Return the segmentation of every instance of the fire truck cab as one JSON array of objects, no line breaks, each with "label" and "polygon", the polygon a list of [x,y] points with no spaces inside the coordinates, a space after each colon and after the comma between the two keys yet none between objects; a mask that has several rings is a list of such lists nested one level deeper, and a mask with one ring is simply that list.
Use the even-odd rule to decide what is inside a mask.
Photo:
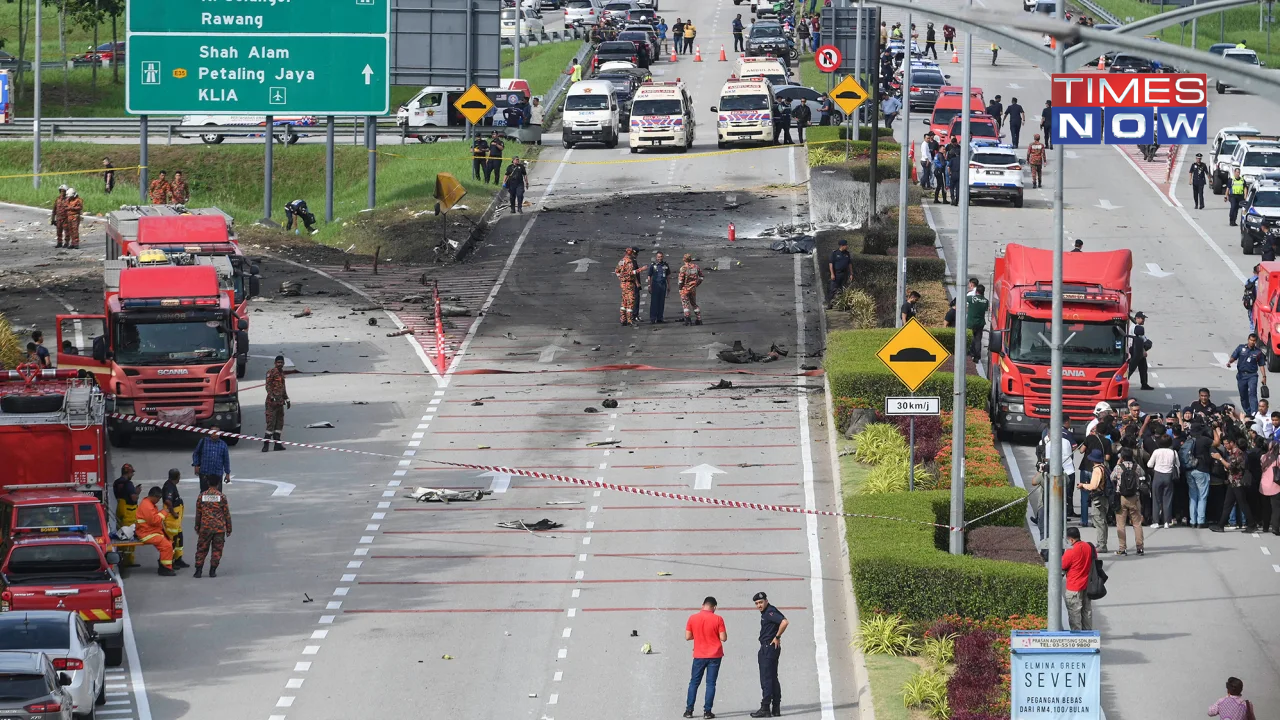
[{"label": "fire truck cab", "polygon": [[[239,433],[241,420],[233,345],[237,320],[230,289],[224,289],[216,269],[210,265],[147,265],[155,251],[145,251],[134,261],[106,261],[104,281],[106,295],[103,315],[58,315],[58,368],[90,371],[107,395],[107,437],[114,447],[128,447],[135,433],[157,433],[159,427],[118,416],[132,416]],[[226,437],[227,444],[235,444],[238,438]]]}]

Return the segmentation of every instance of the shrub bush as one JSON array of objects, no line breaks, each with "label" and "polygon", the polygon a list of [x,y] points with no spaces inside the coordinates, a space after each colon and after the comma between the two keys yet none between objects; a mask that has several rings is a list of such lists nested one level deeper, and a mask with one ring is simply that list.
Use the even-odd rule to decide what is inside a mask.
[{"label": "shrub bush", "polygon": [[[882,221],[872,223],[863,230],[864,238],[862,253],[873,255],[888,255],[896,257],[898,244],[898,227],[896,222]],[[907,236],[908,245],[925,246],[933,246],[936,234],[929,226],[915,225],[908,225]]]},{"label": "shrub bush", "polygon": [[[899,153],[897,147],[887,150],[882,146],[879,151],[880,159],[877,169],[877,181],[896,180],[899,176]],[[870,182],[870,161],[866,159],[852,160],[848,165],[853,180],[860,182]]]},{"label": "shrub bush", "polygon": [[[993,430],[988,414],[982,410],[970,408],[966,413],[964,458],[965,480],[966,487],[1007,487],[1010,483],[1009,476],[1000,454],[995,448]],[[951,441],[953,413],[944,413],[941,419],[943,440],[935,456],[938,464],[939,488],[950,488],[952,445]]]},{"label": "shrub bush", "polygon": [[[877,126],[876,130],[881,138],[887,138],[889,142],[881,141],[881,148],[888,144],[897,144],[893,142],[893,129],[882,126]],[[871,137],[871,126],[867,125],[860,125],[858,129],[858,135],[857,140],[870,142]],[[840,139],[844,139],[848,137],[848,127],[845,125],[838,126]]]},{"label": "shrub bush", "polygon": [[955,652],[956,671],[948,681],[947,698],[954,720],[987,720],[1002,717],[997,714],[1001,701],[1001,690],[1003,686],[1000,660],[996,657],[995,632],[980,630],[962,636],[956,641]]},{"label": "shrub bush", "polygon": [[854,329],[871,329],[879,327],[876,299],[863,289],[852,287],[846,287],[837,294],[832,300],[832,309],[849,313],[851,323]]},{"label": "shrub bush", "polygon": [[[880,281],[896,284],[897,262],[896,252],[894,256],[867,254],[856,254],[851,256],[851,268],[852,276],[860,281]],[[946,264],[942,259],[935,257],[907,257],[907,275],[910,283],[927,282],[942,282],[946,276]]]},{"label": "shrub bush", "polygon": [[[896,613],[915,621],[930,621],[948,614],[982,618],[1046,613],[1046,570],[1041,566],[952,555],[945,551],[948,534],[947,528],[889,520],[854,517],[847,524],[850,564],[856,597],[863,611]],[[949,515],[950,495],[948,491],[921,491],[884,495],[851,495],[844,502],[847,512],[946,525]],[[1026,496],[1024,491],[1016,488],[974,488],[966,489],[966,517],[977,517]],[[1024,521],[1025,505],[1017,503],[973,525],[1021,526]]]},{"label": "shrub bush", "polygon": [[858,461],[869,464],[878,464],[893,460],[905,459],[908,453],[906,442],[895,426],[887,423],[871,423],[854,437],[858,445],[854,456]]},{"label": "shrub bush", "polygon": [[882,407],[877,409],[877,403],[864,398],[837,397],[833,401],[833,406],[837,428],[846,428],[851,418],[852,411],[856,409],[870,409],[875,411],[878,419],[882,411]]},{"label": "shrub bush", "polygon": [[7,318],[0,313],[0,369],[13,369],[26,360],[25,345],[15,333]]},{"label": "shrub bush", "polygon": [[[920,416],[915,418],[915,445],[916,449],[915,460],[919,462],[936,459],[942,443],[943,422],[939,416]],[[910,428],[911,418],[907,416],[889,416],[885,421],[894,424],[903,436],[910,439]]]},{"label": "shrub bush", "polygon": [[[897,330],[890,328],[872,330],[834,331],[829,334],[824,363],[834,396],[864,398],[874,403],[874,407],[882,408],[885,397],[905,394],[904,386],[875,355]],[[951,373],[939,371],[934,373],[919,389],[918,394],[928,396],[939,396],[944,409],[951,410],[953,377]],[[969,407],[984,408],[990,391],[989,382],[977,376],[968,376],[966,398]],[[954,347],[954,329],[931,327],[930,331],[946,348]]]},{"label": "shrub bush", "polygon": [[920,641],[911,634],[911,628],[900,615],[876,613],[862,620],[855,638],[854,643],[861,651],[868,655],[882,654],[891,656],[910,655],[917,647]]}]

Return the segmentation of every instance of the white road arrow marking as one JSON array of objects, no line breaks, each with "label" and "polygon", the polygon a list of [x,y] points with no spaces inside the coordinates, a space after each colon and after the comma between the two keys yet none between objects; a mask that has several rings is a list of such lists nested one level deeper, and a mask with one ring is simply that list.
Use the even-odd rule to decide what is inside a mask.
[{"label": "white road arrow marking", "polygon": [[1147,270],[1146,274],[1150,275],[1157,278],[1162,278],[1171,276],[1175,273],[1163,271],[1158,263],[1146,263]]},{"label": "white road arrow marking", "polygon": [[1010,83],[1006,86],[1011,89],[1022,89],[1022,86],[1016,83]]},{"label": "white road arrow marking", "polygon": [[731,346],[718,342],[715,342],[708,345],[701,346],[701,349],[707,349],[708,351],[707,360],[713,360],[717,358],[718,354],[721,350],[727,349]]},{"label": "white road arrow marking", "polygon": [[1104,210],[1110,211],[1114,210],[1121,209],[1122,206],[1115,206],[1108,200],[1104,198],[1099,200],[1098,205],[1094,206],[1100,208]]},{"label": "white road arrow marking", "polygon": [[1064,155],[1066,159],[1079,159],[1080,155],[1076,152],[1072,150],[1065,150]]},{"label": "white road arrow marking", "polygon": [[493,471],[489,471],[479,475],[478,477],[488,477],[492,478],[490,488],[491,491],[498,494],[505,493],[510,487],[512,475],[508,473]]},{"label": "white road arrow marking", "polygon": [[719,474],[725,474],[725,472],[713,466],[702,464],[681,472],[681,474],[694,474],[695,478],[693,486],[693,489],[707,490],[712,488],[713,476]]},{"label": "white road arrow marking", "polygon": [[731,269],[733,260],[731,257],[721,257],[716,259],[716,270],[718,271]]},{"label": "white road arrow marking", "polygon": [[[280,481],[272,480],[240,478],[233,475],[231,484],[240,483],[254,483],[274,486],[275,488],[271,495],[273,497],[289,497],[296,487],[296,484]],[[199,483],[198,478],[182,479],[181,483]],[[224,484],[224,490],[228,489]]]},{"label": "white road arrow marking", "polygon": [[370,65],[366,64],[365,68],[361,71],[364,76],[365,82],[366,85],[370,85],[372,76],[374,72]]},{"label": "white road arrow marking", "polygon": [[589,258],[582,258],[569,263],[567,264],[576,265],[575,272],[578,273],[582,273],[587,272],[589,265],[593,263],[599,262]]},{"label": "white road arrow marking", "polygon": [[1230,359],[1229,354],[1220,352],[1214,352],[1213,354],[1217,362],[1218,366],[1226,367]]},{"label": "white road arrow marking", "polygon": [[565,348],[552,344],[539,348],[540,353],[538,363],[549,363],[554,361],[556,353],[566,351],[566,348]]}]

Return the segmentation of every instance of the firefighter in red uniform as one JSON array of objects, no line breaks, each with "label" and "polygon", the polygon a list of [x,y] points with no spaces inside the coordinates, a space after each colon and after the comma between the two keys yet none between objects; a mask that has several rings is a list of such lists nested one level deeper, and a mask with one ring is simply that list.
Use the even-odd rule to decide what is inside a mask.
[{"label": "firefighter in red uniform", "polygon": [[58,191],[58,196],[53,207],[51,215],[50,224],[56,227],[56,247],[61,248],[64,243],[65,212],[66,204],[66,197],[68,186],[64,184],[59,186]]},{"label": "firefighter in red uniform", "polygon": [[63,232],[65,240],[65,247],[78,250],[80,239],[79,235],[81,219],[84,208],[83,199],[79,197],[77,191],[73,188],[68,188],[63,214]]},{"label": "firefighter in red uniform", "polygon": [[636,261],[636,248],[627,248],[623,257],[618,263],[615,269],[615,275],[619,278],[621,290],[620,321],[621,325],[633,324],[639,283],[638,276],[639,271]]},{"label": "firefighter in red uniform", "polygon": [[[684,254],[683,263],[678,273],[678,285],[680,294],[685,325],[702,325],[700,310],[697,302],[696,289],[702,282],[704,278],[701,269],[694,263],[692,254]],[[695,319],[691,321],[691,312]]]},{"label": "firefighter in red uniform", "polygon": [[169,515],[163,506],[163,490],[159,487],[154,485],[138,506],[137,513],[136,535],[139,541],[156,547],[160,556],[158,574],[165,576],[173,576],[177,574],[173,569],[173,546],[165,534],[164,521]]},{"label": "firefighter in red uniform", "polygon": [[221,560],[225,538],[232,533],[232,522],[227,500],[221,489],[221,479],[214,479],[206,491],[198,495],[196,509],[196,531],[198,536],[194,577],[202,577],[204,562],[208,553],[212,548],[212,556],[210,560],[210,577],[216,577],[216,572]]},{"label": "firefighter in red uniform", "polygon": [[166,204],[169,203],[172,196],[172,187],[167,179],[165,171],[160,171],[158,179],[151,181],[149,188],[149,195],[150,203],[154,205]]}]

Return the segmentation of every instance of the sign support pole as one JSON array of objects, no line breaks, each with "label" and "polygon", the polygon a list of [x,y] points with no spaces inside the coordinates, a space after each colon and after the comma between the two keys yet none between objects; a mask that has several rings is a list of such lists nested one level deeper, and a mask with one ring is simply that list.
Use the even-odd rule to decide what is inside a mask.
[{"label": "sign support pole", "polygon": [[914,491],[915,428],[915,416],[911,415],[909,423],[909,456],[908,479],[908,491]]},{"label": "sign support pole", "polygon": [[33,187],[39,189],[41,179],[41,137],[40,132],[42,76],[41,65],[42,61],[41,48],[42,38],[41,34],[42,22],[42,16],[41,9],[43,4],[42,0],[35,0],[35,39],[34,66],[33,101]]},{"label": "sign support pole", "polygon": [[368,158],[368,208],[373,209],[376,204],[376,158],[377,136],[377,118],[371,115],[366,117],[366,143]]},{"label": "sign support pole", "polygon": [[140,162],[139,179],[139,203],[145,206],[148,202],[149,170],[148,149],[148,142],[149,132],[147,115],[141,115],[139,119],[139,156]]},{"label": "sign support pole", "polygon": [[[1049,521],[1048,578],[1048,613],[1047,622],[1049,631],[1059,631],[1063,629],[1064,576],[1061,570],[1065,528],[1063,463],[1061,440],[1063,428],[1063,359],[1064,337],[1063,298],[1064,206],[1065,151],[1063,143],[1054,143],[1054,159],[1057,169],[1055,181],[1053,214],[1054,246],[1052,271],[1051,372],[1051,397],[1049,427],[1049,435],[1052,440],[1049,450],[1050,472],[1050,491],[1047,500]],[[1064,42],[1058,41],[1055,53],[1055,73],[1065,73]],[[1057,0],[1056,18],[1065,22],[1065,0]]]},{"label": "sign support pole", "polygon": [[272,189],[273,170],[274,116],[267,115],[266,120],[266,125],[264,159],[264,192],[263,199],[264,205],[263,218],[269,220],[272,214]]},{"label": "sign support pole", "polygon": [[[957,302],[957,317],[955,341],[952,448],[950,524],[955,528],[963,528],[965,515],[964,468],[965,429],[967,402],[966,379],[966,333],[957,320],[966,315],[966,288],[968,271],[969,215],[969,143],[971,139],[969,100],[972,90],[973,34],[966,32],[965,37],[965,59],[962,94],[962,136],[960,146],[959,221],[955,295]],[[964,555],[964,530],[952,528],[949,539],[949,552],[954,555]]]},{"label": "sign support pole", "polygon": [[328,116],[326,120],[327,124],[326,137],[326,196],[325,215],[326,223],[331,223],[333,219],[334,203],[334,165],[335,143],[335,116]]}]

